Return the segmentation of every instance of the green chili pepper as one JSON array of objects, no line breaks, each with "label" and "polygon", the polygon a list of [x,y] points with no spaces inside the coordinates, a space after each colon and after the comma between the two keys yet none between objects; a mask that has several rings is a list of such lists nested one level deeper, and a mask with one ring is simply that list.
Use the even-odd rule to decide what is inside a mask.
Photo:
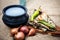
[{"label": "green chili pepper", "polygon": [[41,21],[37,22],[43,24],[51,29],[56,29],[54,28],[56,27],[51,24],[43,20],[39,20]]},{"label": "green chili pepper", "polygon": [[30,19],[30,21],[33,21],[39,14],[40,9],[39,9],[35,11],[32,15]]}]

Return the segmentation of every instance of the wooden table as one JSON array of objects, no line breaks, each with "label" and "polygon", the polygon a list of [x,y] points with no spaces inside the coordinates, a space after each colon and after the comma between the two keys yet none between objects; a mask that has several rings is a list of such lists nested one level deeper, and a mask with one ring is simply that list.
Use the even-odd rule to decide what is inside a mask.
[{"label": "wooden table", "polygon": [[[60,26],[60,0],[27,0],[27,5],[26,6],[28,10],[28,14],[31,15],[33,13],[34,9],[40,8],[38,7],[41,6],[43,12],[44,10],[51,18],[56,24]],[[15,4],[19,4],[19,1],[17,0],[15,1],[11,0],[7,1],[9,0],[1,0],[0,3],[1,4],[0,8],[1,10],[0,11],[1,15],[0,13],[0,40],[13,40],[12,36],[11,38],[10,35],[10,28],[9,28],[3,23],[2,18],[2,12],[1,14],[3,8],[8,5]],[[38,34],[32,37],[27,37],[26,40],[60,40],[60,37],[54,37],[49,35],[45,35],[38,33],[36,33]],[[5,3],[4,4],[4,2],[5,2]]]}]

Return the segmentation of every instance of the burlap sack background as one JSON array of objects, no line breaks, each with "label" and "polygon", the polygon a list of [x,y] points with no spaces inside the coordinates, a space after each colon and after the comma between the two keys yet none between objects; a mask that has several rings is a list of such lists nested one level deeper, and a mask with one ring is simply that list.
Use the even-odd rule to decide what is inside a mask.
[{"label": "burlap sack background", "polygon": [[[28,10],[28,14],[31,15],[34,10],[35,9],[39,8],[40,5],[42,9],[42,11],[45,11],[51,18],[56,24],[60,26],[60,0],[25,0],[27,1],[27,5],[26,6]],[[2,21],[2,12],[3,8],[9,5],[19,4],[17,5],[21,4],[19,2],[19,0],[0,0],[0,40],[13,40],[12,36],[11,38],[10,35],[10,30]],[[40,34],[39,33],[35,36],[26,38],[26,40],[60,40],[60,37],[52,37],[54,36]]]}]

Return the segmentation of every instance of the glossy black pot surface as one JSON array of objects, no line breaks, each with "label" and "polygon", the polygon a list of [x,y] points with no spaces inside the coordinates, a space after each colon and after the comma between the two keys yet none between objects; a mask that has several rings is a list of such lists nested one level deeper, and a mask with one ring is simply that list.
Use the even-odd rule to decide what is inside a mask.
[{"label": "glossy black pot surface", "polygon": [[[3,15],[2,19],[5,24],[9,27],[14,28],[15,27],[19,27],[21,25],[25,25],[28,21],[29,16],[28,16],[26,8],[20,5],[12,5],[5,7],[3,10]],[[7,13],[5,13],[7,9],[12,8],[13,7],[19,7],[25,10],[25,13],[23,15],[15,16],[9,16],[5,14]]]}]

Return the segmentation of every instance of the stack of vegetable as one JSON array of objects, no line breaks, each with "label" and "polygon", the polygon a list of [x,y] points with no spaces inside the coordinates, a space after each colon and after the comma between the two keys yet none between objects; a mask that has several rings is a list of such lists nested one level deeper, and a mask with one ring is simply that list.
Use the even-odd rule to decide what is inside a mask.
[{"label": "stack of vegetable", "polygon": [[30,24],[34,26],[36,26],[36,28],[43,29],[45,31],[49,30],[50,31],[55,31],[55,25],[48,15],[41,11],[40,7],[38,10],[34,11],[34,12],[30,18],[29,23]]},{"label": "stack of vegetable", "polygon": [[50,35],[55,36],[60,36],[60,27],[56,25],[53,21],[54,20],[50,20],[52,19],[45,13],[41,11],[41,8],[37,9],[39,10],[34,11],[34,12],[30,18],[29,20],[29,24],[33,26],[35,26],[33,27],[37,29],[37,32],[39,32],[42,33],[40,32],[47,33]]},{"label": "stack of vegetable", "polygon": [[15,40],[24,40],[26,36],[34,36],[36,34],[36,30],[30,26],[23,25],[25,26],[21,26],[18,28],[12,28],[11,31],[11,36],[14,37]]}]

